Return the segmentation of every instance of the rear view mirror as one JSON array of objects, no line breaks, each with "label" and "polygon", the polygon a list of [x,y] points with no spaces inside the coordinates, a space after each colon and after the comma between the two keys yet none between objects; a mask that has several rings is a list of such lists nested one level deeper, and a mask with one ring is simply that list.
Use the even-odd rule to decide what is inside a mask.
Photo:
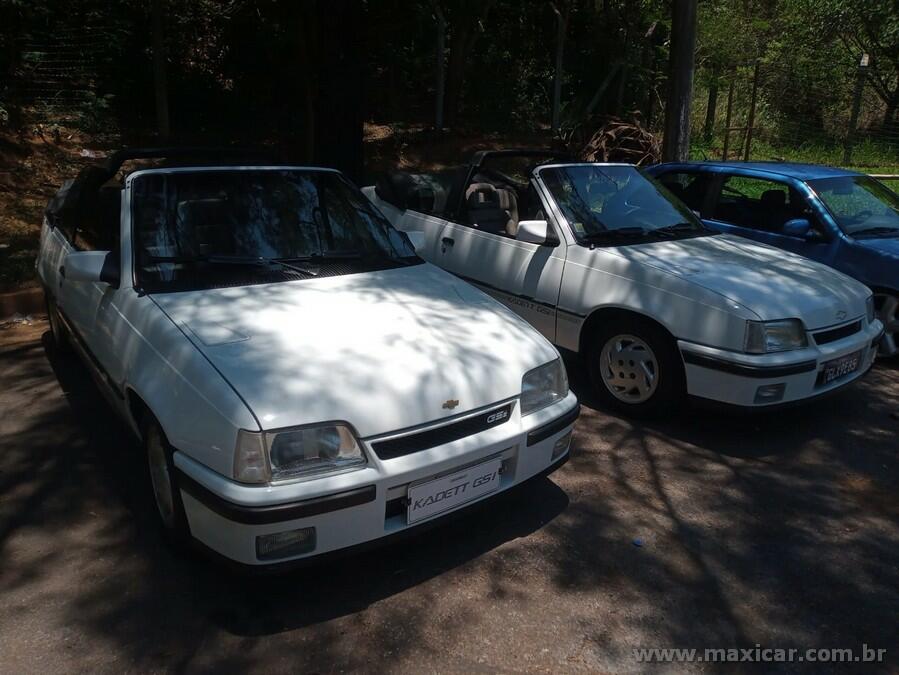
[{"label": "rear view mirror", "polygon": [[547,220],[523,220],[518,223],[518,227],[516,235],[516,240],[542,245],[556,246],[559,243],[555,236],[550,230]]},{"label": "rear view mirror", "polygon": [[120,272],[117,256],[108,251],[80,251],[66,254],[61,272],[66,280],[76,282],[101,282],[117,287],[119,283]]}]

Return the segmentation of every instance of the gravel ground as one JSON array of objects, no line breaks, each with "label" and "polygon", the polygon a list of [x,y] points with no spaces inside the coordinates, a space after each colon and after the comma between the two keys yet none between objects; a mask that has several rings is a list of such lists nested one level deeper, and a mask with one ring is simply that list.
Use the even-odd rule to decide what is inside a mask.
[{"label": "gravel ground", "polygon": [[720,671],[899,672],[899,364],[877,366],[862,383],[807,407],[765,416],[736,416],[697,411],[664,422],[636,423],[594,409],[573,362],[571,382],[585,404],[575,432],[572,460],[557,473],[440,528],[393,546],[285,576],[259,579],[235,576],[198,554],[173,552],[162,541],[153,518],[148,483],[133,440],[114,418],[80,363],[47,358],[46,323],[0,329],[0,672],[18,673],[260,670],[301,672],[366,671],[447,672],[643,672],[651,667],[634,659],[633,648],[862,648],[889,649],[881,664],[661,664],[653,672]]}]

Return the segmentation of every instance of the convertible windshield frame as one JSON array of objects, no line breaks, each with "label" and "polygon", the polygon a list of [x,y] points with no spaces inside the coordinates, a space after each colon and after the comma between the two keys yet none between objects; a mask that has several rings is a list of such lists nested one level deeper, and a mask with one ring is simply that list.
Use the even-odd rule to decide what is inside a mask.
[{"label": "convertible windshield frame", "polygon": [[[849,237],[861,236],[866,238],[878,234],[862,232],[864,229],[878,229],[860,222],[859,227],[851,228],[846,221],[846,217],[838,214],[838,210],[832,200],[832,196],[824,196],[830,192],[829,188],[839,183],[852,182],[853,191],[862,190],[888,208],[896,212],[895,220],[898,227],[899,225],[899,196],[887,186],[873,177],[861,174],[848,174],[840,176],[807,180],[807,185],[811,188],[833,220],[842,232]],[[899,227],[893,233],[887,232],[879,233],[885,236],[899,236]],[[868,189],[864,186],[872,186],[873,190]]]},{"label": "convertible windshield frame", "polygon": [[[312,185],[311,203],[307,204],[294,194],[295,204],[260,200],[260,211],[270,218],[272,207],[281,207],[281,213],[296,217],[295,225],[307,225],[298,212],[290,211],[289,206],[305,205],[316,216],[311,223],[320,248],[316,251],[280,251],[275,255],[263,255],[243,252],[232,256],[196,251],[184,257],[195,278],[199,279],[198,263],[205,268],[227,268],[231,257],[234,267],[246,272],[254,268],[259,272],[295,272],[295,277],[311,279],[319,275],[293,266],[294,262],[320,264],[359,263],[354,271],[335,271],[324,276],[388,269],[424,263],[405,234],[392,226],[389,222],[353,183],[335,169],[286,165],[202,166],[157,168],[135,171],[127,176],[126,185],[129,195],[131,277],[135,289],[140,293],[174,292],[206,289],[227,285],[248,285],[292,280],[286,278],[248,281],[244,284],[186,282],[183,271],[166,279],[158,271],[156,277],[143,268],[148,261],[164,261],[168,256],[144,255],[141,223],[137,213],[141,210],[140,181],[157,176],[203,176],[207,181],[210,174],[228,175],[222,182],[225,196],[237,195],[240,200],[251,201],[250,190],[259,188],[248,179],[243,185],[234,179],[236,174],[280,174],[283,180],[260,178],[259,183],[274,180],[281,186],[296,186],[301,179]],[[328,208],[328,200],[332,200],[332,206],[344,209],[343,216],[353,221],[342,233],[354,238],[359,249],[323,249],[320,235],[327,233],[331,239],[339,235],[332,224],[335,214]],[[160,210],[165,229],[172,230],[172,206],[164,203]],[[275,229],[283,244],[289,237],[310,236],[310,232],[279,230]],[[242,226],[247,237],[256,226],[247,224]],[[228,193],[229,183],[241,189]],[[193,234],[197,225],[192,223],[189,233]],[[161,191],[166,194],[168,186],[164,183]],[[258,246],[269,244],[259,239]]]},{"label": "convertible windshield frame", "polygon": [[[568,230],[579,245],[593,248],[599,246],[618,246],[717,235],[718,233],[705,225],[687,206],[683,204],[660,183],[634,165],[625,163],[604,163],[582,162],[578,163],[548,163],[534,168],[534,176],[541,185],[557,216],[566,223]],[[569,204],[564,204],[558,193],[562,180],[567,180],[571,186],[575,183],[572,169],[576,171],[588,168],[599,173],[615,189],[607,193],[605,207],[611,197],[623,194],[626,203],[628,193],[638,192],[638,201],[662,208],[667,211],[659,222],[634,223],[630,217],[634,213],[610,216],[619,219],[614,225],[606,215],[590,209],[589,217],[572,222],[573,211]],[[592,206],[579,195],[584,207]],[[561,180],[553,185],[553,178]],[[625,184],[616,183],[616,178]],[[646,208],[636,205],[637,209]]]}]

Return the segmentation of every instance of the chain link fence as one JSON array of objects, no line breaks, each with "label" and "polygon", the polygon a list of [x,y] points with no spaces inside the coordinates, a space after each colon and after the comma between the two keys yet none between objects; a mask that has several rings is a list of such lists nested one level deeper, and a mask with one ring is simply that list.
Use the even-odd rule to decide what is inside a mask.
[{"label": "chain link fence", "polygon": [[845,64],[829,71],[826,77],[816,77],[785,65],[761,63],[747,64],[713,78],[699,79],[694,94],[692,124],[693,158],[700,159],[798,161],[839,166],[885,176],[899,177],[899,125],[895,111],[878,92],[866,61],[862,60],[861,65]]}]

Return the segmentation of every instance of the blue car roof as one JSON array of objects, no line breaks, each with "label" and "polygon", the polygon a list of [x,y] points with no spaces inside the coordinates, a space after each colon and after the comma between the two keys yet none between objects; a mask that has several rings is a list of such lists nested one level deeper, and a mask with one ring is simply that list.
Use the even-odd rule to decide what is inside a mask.
[{"label": "blue car roof", "polygon": [[674,167],[697,167],[708,168],[716,171],[738,169],[742,171],[753,172],[760,174],[777,175],[790,177],[804,181],[841,176],[856,175],[862,175],[857,172],[840,168],[812,164],[770,161],[754,161],[749,162],[731,161],[727,162],[719,161],[695,161],[664,164],[659,166]]}]

